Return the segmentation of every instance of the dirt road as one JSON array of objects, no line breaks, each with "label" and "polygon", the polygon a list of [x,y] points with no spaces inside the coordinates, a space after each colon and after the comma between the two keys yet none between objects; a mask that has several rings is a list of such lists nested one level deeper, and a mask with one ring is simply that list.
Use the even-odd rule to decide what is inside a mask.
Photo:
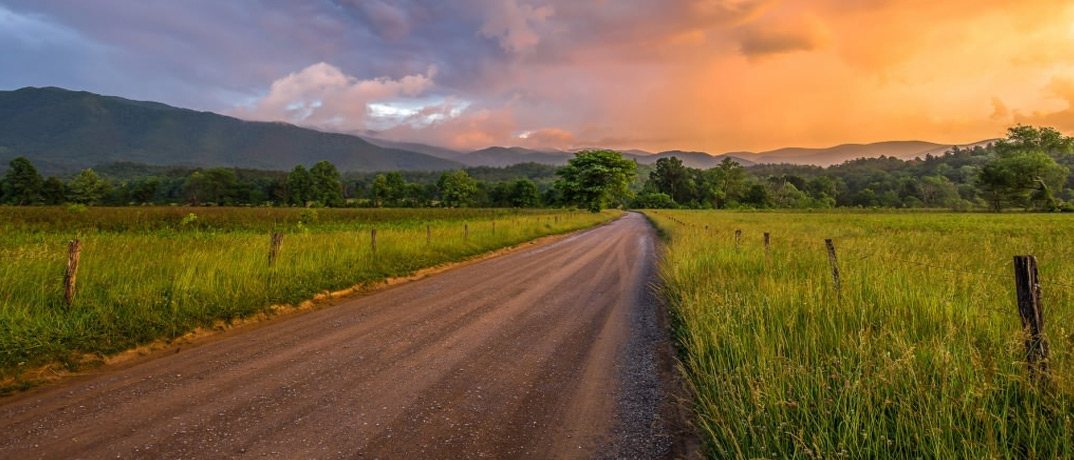
[{"label": "dirt road", "polygon": [[547,245],[474,264],[123,369],[102,370],[99,375],[0,401],[0,458],[210,458],[217,457],[340,458],[661,458],[680,455],[672,394],[670,349],[649,284],[654,278],[654,233],[642,216],[632,213],[615,222]]}]

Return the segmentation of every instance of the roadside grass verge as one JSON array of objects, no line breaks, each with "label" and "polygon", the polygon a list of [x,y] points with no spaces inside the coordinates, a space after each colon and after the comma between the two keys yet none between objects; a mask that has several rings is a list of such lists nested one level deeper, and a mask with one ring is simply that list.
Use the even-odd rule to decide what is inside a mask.
[{"label": "roadside grass verge", "polygon": [[[619,212],[475,210],[337,210],[178,208],[91,208],[87,210],[56,208],[0,208],[0,299],[0,379],[11,389],[27,386],[20,378],[25,370],[57,362],[73,368],[86,361],[86,355],[106,356],[158,340],[178,337],[194,329],[270,311],[272,305],[300,303],[322,293],[364,284],[371,285],[425,268],[458,261],[541,237],[590,227],[619,217]],[[62,303],[67,240],[81,239],[83,248],[73,306]],[[270,236],[274,231],[285,234],[277,263],[269,267]],[[371,250],[371,229],[377,229],[376,253]]]},{"label": "roadside grass verge", "polygon": [[[669,241],[661,272],[686,375],[695,390],[698,425],[712,458],[939,458],[1030,459],[1074,458],[1074,307],[1074,219],[1064,215],[911,214],[684,211],[646,211]],[[1015,302],[1012,256],[1034,254],[1040,262],[1046,335],[1051,344],[1051,378],[1043,384],[1027,374],[1022,330]],[[834,239],[843,286],[834,290],[824,238]],[[762,235],[770,231],[772,244],[766,258]],[[734,230],[743,230],[737,245]]]}]

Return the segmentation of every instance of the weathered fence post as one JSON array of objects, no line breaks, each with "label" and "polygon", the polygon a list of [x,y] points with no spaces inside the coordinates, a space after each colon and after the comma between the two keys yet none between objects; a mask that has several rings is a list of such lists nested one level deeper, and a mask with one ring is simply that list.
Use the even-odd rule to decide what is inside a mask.
[{"label": "weathered fence post", "polygon": [[770,250],[770,233],[766,231],[763,235],[764,247],[764,252],[766,259],[768,258]]},{"label": "weathered fence post", "polygon": [[431,245],[431,226],[427,225],[426,232],[426,236],[427,236],[426,240],[427,245]]},{"label": "weathered fence post", "polygon": [[469,229],[468,224],[464,224],[464,241],[468,241],[469,233]]},{"label": "weathered fence post", "polygon": [[495,235],[496,231],[496,221],[493,220],[491,223],[491,227],[492,235]]},{"label": "weathered fence post", "polygon": [[736,249],[739,249],[741,244],[742,230],[735,230],[735,241]]},{"label": "weathered fence post", "polygon": [[825,239],[825,244],[827,249],[833,281],[834,288],[837,292],[840,291],[840,281],[837,257],[834,244],[832,239]]},{"label": "weathered fence post", "polygon": [[69,242],[68,254],[66,270],[64,280],[64,302],[66,306],[71,306],[74,298],[77,278],[77,274],[81,250],[81,241],[76,239]]},{"label": "weathered fence post", "polygon": [[270,267],[274,266],[278,258],[282,243],[283,239],[283,234],[279,233],[273,233],[271,239],[271,243],[269,255],[269,265]]},{"label": "weathered fence post", "polygon": [[375,229],[371,229],[371,253],[376,256],[377,250],[377,229],[373,228]]},{"label": "weathered fence post", "polygon": [[1038,277],[1037,263],[1034,256],[1014,256],[1014,265],[1017,299],[1017,304],[1025,336],[1026,358],[1028,369],[1032,377],[1037,378],[1047,377],[1048,369],[1048,344],[1043,331],[1044,327],[1041,300],[1041,290]]}]

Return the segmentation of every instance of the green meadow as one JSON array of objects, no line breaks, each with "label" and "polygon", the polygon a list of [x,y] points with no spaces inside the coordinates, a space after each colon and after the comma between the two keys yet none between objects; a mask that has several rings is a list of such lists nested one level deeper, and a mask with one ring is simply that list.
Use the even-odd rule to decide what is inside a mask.
[{"label": "green meadow", "polygon": [[[389,277],[406,275],[424,268],[464,259],[547,235],[563,233],[607,222],[620,214],[614,210],[601,213],[558,211],[457,209],[307,209],[227,208],[88,208],[76,207],[0,207],[0,306],[0,379],[18,387],[25,370],[56,362],[75,368],[89,356],[106,356],[161,339],[175,338],[198,328],[266,312],[274,305],[299,303],[323,292],[377,283]],[[64,305],[63,288],[68,241],[77,238],[83,244],[73,305]],[[272,233],[285,235],[275,265],[268,264]],[[373,228],[378,232],[375,253],[371,243]]]},{"label": "green meadow", "polygon": [[[955,214],[945,213],[646,211],[668,240],[661,273],[687,378],[696,394],[697,422],[712,458],[939,458],[1014,459],[1074,458],[1074,223],[1074,216],[1047,214]],[[1046,336],[1050,343],[1050,376],[1045,380],[1031,379],[1025,363],[1024,338],[1016,304],[1012,257],[1033,254],[1039,263]],[[834,239],[841,279],[839,292],[833,285],[825,239]],[[766,256],[763,240],[763,232],[771,233],[771,246]],[[743,231],[737,244],[735,230]]]}]

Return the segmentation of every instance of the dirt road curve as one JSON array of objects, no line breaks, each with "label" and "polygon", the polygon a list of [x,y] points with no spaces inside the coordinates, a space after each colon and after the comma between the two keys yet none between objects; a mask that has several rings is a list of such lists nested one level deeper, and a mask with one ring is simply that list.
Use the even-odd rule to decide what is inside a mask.
[{"label": "dirt road curve", "polygon": [[671,395],[669,345],[661,328],[658,308],[647,285],[654,279],[654,233],[642,216],[632,213],[615,222],[547,245],[474,264],[133,366],[0,401],[0,458],[210,458],[219,457],[456,459],[461,458],[662,458],[681,455]]}]

